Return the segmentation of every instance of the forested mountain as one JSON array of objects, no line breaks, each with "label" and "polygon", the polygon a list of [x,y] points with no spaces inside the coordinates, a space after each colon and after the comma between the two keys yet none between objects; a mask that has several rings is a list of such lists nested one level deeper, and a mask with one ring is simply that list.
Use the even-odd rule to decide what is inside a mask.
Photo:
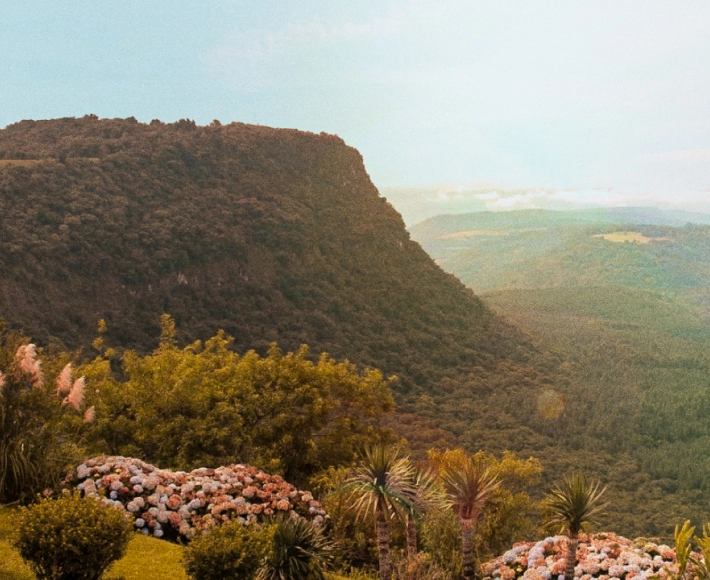
[{"label": "forested mountain", "polygon": [[615,456],[627,455],[663,489],[667,502],[696,506],[700,521],[709,514],[704,496],[710,488],[710,468],[703,458],[710,456],[710,227],[702,214],[668,213],[641,207],[573,212],[529,211],[440,216],[412,227],[412,234],[441,265],[479,293],[490,306],[563,358],[570,381],[565,400],[567,417],[577,425],[566,434],[569,445],[581,449],[603,449]]},{"label": "forested mountain", "polygon": [[519,348],[530,351],[515,338],[490,338],[506,331],[459,281],[441,271],[408,235],[398,214],[381,198],[366,174],[360,154],[336,137],[238,124],[198,127],[191,122],[141,124],[133,120],[101,120],[89,118],[17,123],[0,132],[0,313],[44,343],[55,339],[71,349],[90,343],[100,317],[108,321],[108,340],[120,346],[146,350],[157,343],[160,312],[171,313],[186,341],[208,337],[221,327],[235,337],[236,347],[264,349],[272,340],[291,350],[306,342],[316,349],[401,374],[404,388],[427,385],[433,366],[477,365],[490,358],[514,355]]},{"label": "forested mountain", "polygon": [[[625,411],[607,391],[581,391],[573,359],[503,320],[451,274],[445,273],[410,237],[398,213],[380,196],[367,175],[360,154],[337,137],[239,124],[199,126],[190,121],[143,124],[134,121],[87,118],[21,122],[0,131],[0,316],[44,345],[90,351],[99,318],[107,321],[106,345],[148,352],[158,342],[160,314],[166,311],[176,319],[179,343],[208,338],[221,328],[234,337],[237,351],[255,348],[263,354],[271,341],[290,351],[307,342],[314,356],[322,351],[401,377],[395,389],[401,412],[391,425],[408,438],[415,452],[434,446],[462,444],[469,449],[535,455],[543,462],[548,484],[571,470],[582,470],[610,482],[619,507],[612,528],[628,535],[668,533],[678,519],[700,509],[685,496],[670,497],[642,466],[630,445],[613,446],[595,436],[624,425]],[[641,489],[646,510],[634,510]]]}]

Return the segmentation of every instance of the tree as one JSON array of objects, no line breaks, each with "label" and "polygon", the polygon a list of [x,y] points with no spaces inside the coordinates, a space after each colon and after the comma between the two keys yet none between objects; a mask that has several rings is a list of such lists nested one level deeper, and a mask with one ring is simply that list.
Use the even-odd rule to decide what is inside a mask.
[{"label": "tree", "polygon": [[566,529],[569,540],[565,572],[565,580],[572,580],[576,563],[576,557],[579,533],[583,525],[595,523],[596,519],[607,505],[599,502],[607,487],[599,489],[600,482],[592,482],[588,484],[584,476],[579,473],[565,479],[561,486],[555,488],[547,495],[547,507],[549,514],[549,524],[562,524],[562,529]]},{"label": "tree", "polygon": [[[470,455],[462,447],[443,451],[432,449],[428,450],[428,460],[432,469],[438,473],[462,468],[469,461],[473,461],[484,469],[488,469],[491,476],[500,482],[491,492],[475,527],[473,542],[474,553],[481,559],[494,558],[516,542],[527,539],[539,529],[540,502],[530,498],[528,490],[537,485],[542,469],[539,461],[533,457],[522,459],[507,451],[500,458],[483,451]],[[457,515],[450,510],[425,514],[422,528],[424,544],[439,566],[448,570],[457,577],[461,576],[461,560],[462,530]]]},{"label": "tree", "polygon": [[467,455],[458,465],[454,464],[447,465],[440,473],[440,478],[447,496],[460,523],[462,536],[462,568],[464,578],[469,579],[474,578],[475,572],[473,549],[473,537],[477,522],[491,493],[498,485],[498,481],[488,468],[483,466],[481,462]]},{"label": "tree", "polygon": [[100,417],[92,431],[97,453],[135,456],[161,467],[187,470],[207,465],[249,462],[298,484],[324,468],[352,463],[363,441],[373,441],[385,437],[385,430],[378,427],[378,419],[395,407],[388,381],[376,370],[360,371],[348,362],[337,362],[323,354],[314,362],[305,346],[295,353],[284,353],[274,344],[264,358],[251,350],[242,356],[232,350],[232,339],[221,332],[203,343],[198,341],[184,348],[175,345],[173,321],[165,314],[160,346],[151,354],[143,356],[129,350],[122,357],[120,375],[112,370],[109,350],[82,369],[95,387],[88,395],[96,404]]},{"label": "tree", "polygon": [[352,491],[356,499],[352,506],[355,510],[358,518],[368,513],[373,513],[375,517],[379,562],[379,574],[381,580],[390,580],[392,572],[389,541],[389,520],[395,515],[402,519],[407,511],[412,509],[413,499],[416,495],[416,476],[414,467],[408,457],[401,457],[398,448],[381,444],[377,444],[366,448],[361,463],[354,471],[352,476],[346,480],[344,489]]}]

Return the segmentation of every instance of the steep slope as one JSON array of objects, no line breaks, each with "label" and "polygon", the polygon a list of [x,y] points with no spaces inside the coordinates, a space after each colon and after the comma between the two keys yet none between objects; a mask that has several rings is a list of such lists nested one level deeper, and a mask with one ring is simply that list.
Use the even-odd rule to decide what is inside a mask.
[{"label": "steep slope", "polygon": [[159,313],[172,313],[186,341],[208,337],[221,327],[235,337],[237,349],[264,349],[272,340],[291,350],[302,344],[403,376],[402,388],[427,387],[445,368],[486,364],[498,358],[528,358],[533,350],[485,309],[478,298],[452,276],[442,272],[409,236],[400,217],[371,184],[359,153],[334,136],[238,124],[198,127],[192,122],[140,124],[134,120],[102,120],[91,117],[18,123],[0,131],[0,315],[45,343],[54,339],[71,348],[90,344],[100,317],[107,320],[110,341],[119,346],[147,350],[157,341]]}]

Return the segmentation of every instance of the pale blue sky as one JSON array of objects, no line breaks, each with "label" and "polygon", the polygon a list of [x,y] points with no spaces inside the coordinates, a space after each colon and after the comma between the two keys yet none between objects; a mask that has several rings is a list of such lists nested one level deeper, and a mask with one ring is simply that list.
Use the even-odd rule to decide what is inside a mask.
[{"label": "pale blue sky", "polygon": [[671,2],[667,0],[531,0],[341,1],[336,0],[264,1],[22,1],[0,0],[0,127],[19,120],[95,114],[105,118],[134,116],[141,121],[191,118],[204,125],[214,119],[336,133],[363,153],[368,171],[378,187],[488,181],[515,187],[581,188],[581,202],[592,202],[603,187],[605,203],[651,203],[679,205],[710,211],[710,3],[706,0]]}]

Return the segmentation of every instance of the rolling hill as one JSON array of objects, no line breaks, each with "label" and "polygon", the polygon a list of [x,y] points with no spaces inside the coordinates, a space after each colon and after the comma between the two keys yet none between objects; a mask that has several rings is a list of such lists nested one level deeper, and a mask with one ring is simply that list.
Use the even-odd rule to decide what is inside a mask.
[{"label": "rolling hill", "polygon": [[482,295],[488,305],[563,358],[570,377],[570,388],[565,395],[566,416],[577,424],[575,432],[567,432],[568,444],[583,449],[604,449],[616,456],[626,453],[663,489],[669,501],[698,506],[698,520],[709,517],[707,508],[699,499],[710,487],[710,471],[703,459],[710,454],[710,322],[710,228],[705,215],[671,214],[645,208],[626,208],[619,210],[564,212],[536,211],[440,216],[412,227],[412,234],[442,266]]}]

